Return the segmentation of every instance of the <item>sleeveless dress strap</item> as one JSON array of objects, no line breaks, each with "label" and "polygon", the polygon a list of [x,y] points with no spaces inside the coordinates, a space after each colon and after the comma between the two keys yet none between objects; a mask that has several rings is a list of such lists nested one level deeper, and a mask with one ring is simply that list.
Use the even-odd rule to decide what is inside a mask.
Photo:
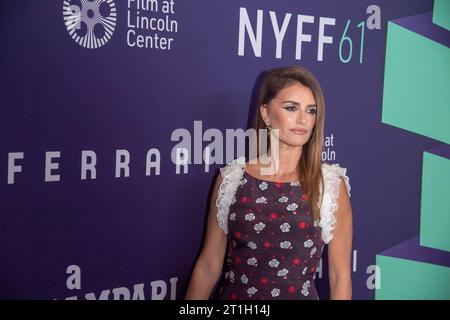
[{"label": "sleeveless dress strap", "polygon": [[[346,185],[346,187],[350,198],[350,193],[351,187],[349,183],[349,178],[346,174],[348,169],[339,166],[339,164],[331,164],[323,163],[321,167],[324,181],[325,184],[323,192],[322,204],[320,206],[320,220],[319,225],[322,229],[322,236],[324,243],[328,244],[332,240],[333,236],[332,232],[336,225],[336,219],[334,214],[338,208],[339,186],[341,180],[340,177],[342,176]],[[320,194],[319,199],[321,199],[322,193],[322,182],[320,182]]]},{"label": "sleeveless dress strap", "polygon": [[238,187],[243,176],[245,169],[245,157],[239,157],[220,169],[221,174],[223,179],[219,188],[218,195],[215,204],[217,208],[216,216],[219,227],[223,230],[225,234],[228,234],[228,217],[229,209],[230,205],[236,202],[235,194]]}]

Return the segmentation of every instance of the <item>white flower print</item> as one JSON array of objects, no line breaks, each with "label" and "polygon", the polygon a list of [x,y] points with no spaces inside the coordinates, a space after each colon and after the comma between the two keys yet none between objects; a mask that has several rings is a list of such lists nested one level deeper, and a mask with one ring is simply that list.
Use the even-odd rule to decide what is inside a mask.
[{"label": "white flower print", "polygon": [[247,183],[247,179],[245,178],[244,178],[240,181],[240,185],[242,186]]},{"label": "white flower print", "polygon": [[268,183],[266,182],[261,182],[259,185],[260,189],[262,190],[266,190],[268,186]]},{"label": "white flower print", "polygon": [[289,232],[290,230],[290,224],[288,223],[283,223],[280,227],[283,233],[284,232]]},{"label": "white flower print", "polygon": [[266,198],[262,196],[262,197],[257,198],[255,201],[257,203],[267,203],[267,199]]},{"label": "white flower print", "polygon": [[291,184],[289,185],[294,186],[300,186],[300,182],[298,181],[296,182],[291,182]]},{"label": "white flower print", "polygon": [[309,294],[310,281],[308,280],[303,284],[303,288],[301,292],[304,296],[308,296]]},{"label": "white flower print", "polygon": [[292,203],[288,205],[287,208],[288,211],[295,211],[298,207],[299,206],[295,203]]},{"label": "white flower print", "polygon": [[236,213],[231,213],[230,215],[230,219],[231,221],[235,221],[236,219]]},{"label": "white flower print", "polygon": [[280,289],[276,288],[274,288],[271,292],[272,297],[276,297],[280,295]]},{"label": "white flower print", "polygon": [[234,196],[232,201],[231,204],[234,204],[236,201],[236,197]]},{"label": "white flower print", "polygon": [[288,198],[285,196],[283,196],[279,198],[278,201],[282,203],[284,203],[288,201]]},{"label": "white flower print", "polygon": [[251,257],[253,258],[249,258],[247,261],[247,264],[254,266],[257,266],[257,259],[255,257]]},{"label": "white flower print", "polygon": [[305,275],[308,269],[308,267],[305,267],[303,270],[302,274]]},{"label": "white flower print", "polygon": [[283,268],[284,269],[279,270],[277,273],[278,276],[282,276],[282,277],[286,276],[289,271],[287,269]]},{"label": "white flower print", "polygon": [[317,250],[315,246],[311,251],[310,254],[312,257],[316,252]]},{"label": "white flower print", "polygon": [[227,278],[228,280],[229,274],[229,272],[225,272],[225,276],[224,274],[226,280]]},{"label": "white flower print", "polygon": [[265,228],[265,224],[262,222],[258,222],[260,223],[256,224],[255,223],[254,230],[256,230],[257,233],[259,233]]},{"label": "white flower print", "polygon": [[233,248],[235,248],[237,244],[235,240],[232,240],[232,244]]},{"label": "white flower print", "polygon": [[308,239],[308,240],[304,242],[304,247],[306,248],[310,248],[313,244],[312,240],[310,239]]},{"label": "white flower print", "polygon": [[280,247],[284,249],[292,249],[291,242],[289,241],[284,241],[280,243]]},{"label": "white flower print", "polygon": [[252,213],[247,214],[245,216],[245,220],[248,221],[253,221],[255,219],[255,215]]},{"label": "white flower print", "polygon": [[257,247],[257,245],[253,242],[248,242],[247,246],[251,248],[252,249],[256,249]]},{"label": "white flower print", "polygon": [[243,284],[247,284],[248,283],[248,279],[246,275],[245,274],[241,276],[241,281]]},{"label": "white flower print", "polygon": [[233,283],[234,283],[235,278],[234,277],[234,273],[235,272],[231,271],[229,273],[230,282]]},{"label": "white flower print", "polygon": [[254,287],[251,287],[247,289],[247,292],[249,296],[250,297],[255,294],[258,290]]},{"label": "white flower print", "polygon": [[275,267],[273,268],[279,267],[277,266],[281,263],[276,259],[271,259],[273,260],[269,261],[269,263],[268,263],[270,267]]}]

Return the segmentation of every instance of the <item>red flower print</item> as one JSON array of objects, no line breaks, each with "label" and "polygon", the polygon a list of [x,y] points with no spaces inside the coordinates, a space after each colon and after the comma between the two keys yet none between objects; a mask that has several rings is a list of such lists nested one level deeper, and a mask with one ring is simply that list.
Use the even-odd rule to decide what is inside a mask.
[{"label": "red flower print", "polygon": [[314,272],[315,271],[315,267],[312,267],[311,270],[311,272]]},{"label": "red flower print", "polygon": [[231,299],[236,300],[237,298],[237,294],[236,293],[232,293],[231,295]]},{"label": "red flower print", "polygon": [[300,264],[300,260],[297,258],[296,257],[293,261],[294,264],[299,265]]},{"label": "red flower print", "polygon": [[240,238],[241,236],[240,232],[235,232],[235,234],[236,238]]},{"label": "red flower print", "polygon": [[277,188],[280,188],[281,187],[281,183],[280,182],[276,182],[275,184]]},{"label": "red flower print", "polygon": [[294,293],[295,291],[295,287],[294,286],[290,286],[288,289],[290,293]]},{"label": "red flower print", "polygon": [[305,202],[309,199],[308,198],[307,194],[303,194],[301,198],[302,203],[303,202]]},{"label": "red flower print", "polygon": [[264,247],[269,248],[271,247],[271,244],[268,242],[264,242]]},{"label": "red flower print", "polygon": [[266,284],[267,282],[267,278],[261,278],[261,283]]},{"label": "red flower print", "polygon": [[242,200],[243,203],[246,203],[248,200],[249,199],[245,196],[243,196],[241,200]]},{"label": "red flower print", "polygon": [[276,219],[277,218],[277,214],[275,213],[271,213],[270,215],[271,219]]},{"label": "red flower print", "polygon": [[306,222],[301,222],[297,225],[302,229],[304,229],[306,224],[304,223]]},{"label": "red flower print", "polygon": [[238,256],[235,257],[235,262],[238,263],[242,262],[241,261],[241,258]]}]

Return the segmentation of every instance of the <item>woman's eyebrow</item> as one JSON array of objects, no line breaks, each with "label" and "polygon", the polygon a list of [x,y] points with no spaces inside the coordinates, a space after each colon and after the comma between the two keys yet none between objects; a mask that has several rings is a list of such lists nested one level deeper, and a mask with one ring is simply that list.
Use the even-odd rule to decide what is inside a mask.
[{"label": "woman's eyebrow", "polygon": [[290,103],[296,105],[301,105],[301,103],[294,101],[290,100],[286,100],[286,101],[281,102],[284,103]]},{"label": "woman's eyebrow", "polygon": [[[283,103],[291,103],[295,105],[301,105],[301,103],[299,102],[294,101],[290,100],[287,100],[282,102]],[[316,107],[318,106],[314,104],[310,104],[310,105],[307,106],[309,107]]]}]

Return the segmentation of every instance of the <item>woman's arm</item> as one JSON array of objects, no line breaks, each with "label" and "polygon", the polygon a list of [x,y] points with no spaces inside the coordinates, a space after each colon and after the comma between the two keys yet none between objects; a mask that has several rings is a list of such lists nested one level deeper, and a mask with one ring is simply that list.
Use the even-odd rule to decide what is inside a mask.
[{"label": "woman's arm", "polygon": [[348,192],[344,181],[340,176],[338,206],[335,212],[336,226],[333,232],[333,237],[328,246],[329,279],[330,283],[330,297],[332,300],[343,299],[352,299],[352,293],[351,266],[350,268],[352,245],[352,211]]},{"label": "woman's arm", "polygon": [[227,237],[223,230],[218,226],[216,218],[217,209],[215,203],[220,185],[223,179],[220,173],[216,180],[216,181],[211,199],[208,217],[208,222],[206,238],[200,255],[197,261],[192,274],[185,299],[188,300],[205,300],[209,299],[211,292],[222,273],[223,263],[226,249]]}]

